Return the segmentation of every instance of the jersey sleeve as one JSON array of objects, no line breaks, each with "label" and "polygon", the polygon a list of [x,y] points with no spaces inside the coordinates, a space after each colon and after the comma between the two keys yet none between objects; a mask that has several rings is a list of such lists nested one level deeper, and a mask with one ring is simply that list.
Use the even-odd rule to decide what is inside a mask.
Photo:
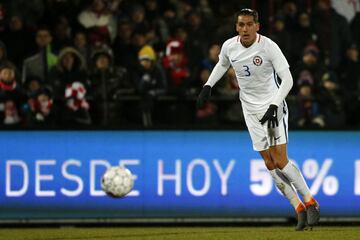
[{"label": "jersey sleeve", "polygon": [[289,68],[287,68],[282,71],[278,73],[278,74],[282,80],[280,86],[280,87],[277,92],[273,99],[271,104],[273,104],[277,106],[279,106],[281,102],[285,99],[291,89],[293,85],[293,79],[290,72]]},{"label": "jersey sleeve", "polygon": [[219,56],[219,60],[217,64],[215,66],[210,75],[208,81],[204,84],[207,85],[208,85],[212,87],[217,83],[226,72],[229,67],[230,67],[230,62],[227,53],[227,42],[225,42],[222,47]]},{"label": "jersey sleeve", "polygon": [[219,62],[217,62],[223,66],[228,68],[230,65],[230,63],[229,58],[227,52],[228,52],[228,48],[227,46],[228,44],[227,40],[223,45],[220,52],[219,57]]},{"label": "jersey sleeve", "polygon": [[282,72],[283,71],[288,68],[289,68],[289,65],[284,55],[281,50],[276,43],[270,40],[269,44],[270,43],[268,48],[267,48],[269,56],[276,73]]}]

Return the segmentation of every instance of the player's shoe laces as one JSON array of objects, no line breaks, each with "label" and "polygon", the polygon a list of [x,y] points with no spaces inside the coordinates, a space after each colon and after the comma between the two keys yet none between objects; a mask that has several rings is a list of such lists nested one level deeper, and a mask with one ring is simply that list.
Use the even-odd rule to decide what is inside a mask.
[{"label": "player's shoe laces", "polygon": [[306,203],[306,204],[307,222],[309,226],[312,226],[318,224],[320,217],[320,206],[316,200],[312,198],[309,202]]}]

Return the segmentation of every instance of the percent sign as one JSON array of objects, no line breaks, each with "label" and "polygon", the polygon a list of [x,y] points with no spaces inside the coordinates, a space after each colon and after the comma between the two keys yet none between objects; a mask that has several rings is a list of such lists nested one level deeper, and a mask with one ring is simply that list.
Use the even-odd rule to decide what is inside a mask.
[{"label": "percent sign", "polygon": [[313,159],[309,159],[304,162],[303,167],[303,172],[304,176],[308,179],[314,180],[310,188],[310,192],[314,195],[318,193],[322,185],[322,188],[325,195],[329,195],[330,196],[335,195],[338,191],[339,187],[339,183],[337,178],[334,176],[329,176],[327,175],[331,167],[333,160],[331,159],[326,159],[319,169],[319,165],[317,161]]}]

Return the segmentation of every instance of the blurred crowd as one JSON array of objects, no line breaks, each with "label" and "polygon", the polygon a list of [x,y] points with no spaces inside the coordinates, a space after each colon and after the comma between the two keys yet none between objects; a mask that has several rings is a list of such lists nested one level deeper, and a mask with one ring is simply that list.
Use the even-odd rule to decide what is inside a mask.
[{"label": "blurred crowd", "polygon": [[231,67],[214,89],[212,100],[201,109],[195,109],[196,97],[217,62],[222,42],[236,34],[234,13],[244,7],[254,7],[259,11],[261,27],[260,33],[270,37],[279,45],[289,62],[294,80],[294,86],[287,99],[290,110],[290,128],[360,128],[360,64],[359,57],[360,35],[360,13],[349,19],[336,12],[328,0],[299,1],[293,0],[262,1],[170,0],[5,0],[0,3],[0,125],[1,129],[14,128],[76,128],[136,128],[140,127],[157,128],[206,127],[221,128],[229,126],[238,128],[245,127],[238,95],[239,89],[234,72]]}]

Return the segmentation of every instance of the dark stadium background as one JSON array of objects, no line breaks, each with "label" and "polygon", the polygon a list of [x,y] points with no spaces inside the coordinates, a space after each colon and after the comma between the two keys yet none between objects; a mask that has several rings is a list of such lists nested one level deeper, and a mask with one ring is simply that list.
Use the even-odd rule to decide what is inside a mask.
[{"label": "dark stadium background", "polygon": [[[244,153],[247,158],[241,161],[249,161],[253,155],[244,120],[238,98],[238,87],[233,72],[229,70],[215,88],[210,102],[202,109],[196,109],[197,96],[215,64],[221,44],[227,39],[235,35],[234,12],[245,7],[258,10],[260,19],[260,34],[267,36],[277,43],[288,60],[295,84],[286,100],[290,109],[289,127],[297,145],[290,150],[297,153],[301,164],[314,157],[320,172],[327,158],[334,158],[333,166],[327,173],[350,179],[339,188],[348,190],[341,206],[325,218],[323,223],[358,223],[360,215],[357,202],[360,193],[351,195],[352,184],[360,184],[359,144],[360,110],[360,1],[301,0],[249,0],[227,1],[205,0],[200,1],[182,0],[33,0],[5,0],[0,2],[0,71],[10,69],[15,75],[6,82],[0,79],[0,109],[1,181],[0,197],[1,207],[0,222],[6,226],[22,224],[91,224],[157,223],[216,222],[241,224],[248,223],[293,224],[293,213],[280,207],[277,211],[253,216],[249,214],[234,216],[229,209],[212,220],[205,214],[194,217],[194,212],[187,215],[175,211],[165,218],[130,217],[124,213],[116,212],[110,217],[112,209],[73,216],[71,210],[71,201],[56,198],[54,206],[50,199],[43,208],[38,206],[33,195],[18,199],[4,196],[7,171],[6,162],[19,158],[29,166],[31,180],[35,171],[35,159],[53,158],[60,164],[73,157],[80,156],[82,166],[89,164],[89,159],[106,157],[112,165],[122,157],[159,158],[165,156],[149,151],[148,146],[154,146],[170,156],[173,149],[184,156],[209,153],[208,160],[221,156],[221,149],[239,148],[234,154]],[[245,139],[238,142],[245,145],[227,145],[236,133]],[[217,149],[212,138],[224,136],[222,144]],[[191,137],[204,140],[203,144],[191,143]],[[306,148],[301,148],[303,136],[307,137]],[[127,147],[125,156],[120,156],[123,146]],[[28,199],[35,207],[26,209]],[[14,188],[21,188],[20,176]],[[30,182],[30,189],[35,191],[34,183]],[[259,206],[250,204],[248,210]],[[53,186],[61,186],[61,182],[55,182]],[[331,205],[333,200],[329,197],[327,204]],[[20,172],[15,172],[13,183]],[[131,200],[126,206],[132,208]],[[176,158],[169,162],[174,165]],[[176,197],[168,200],[176,202]],[[94,24],[96,18],[102,19]]]}]

